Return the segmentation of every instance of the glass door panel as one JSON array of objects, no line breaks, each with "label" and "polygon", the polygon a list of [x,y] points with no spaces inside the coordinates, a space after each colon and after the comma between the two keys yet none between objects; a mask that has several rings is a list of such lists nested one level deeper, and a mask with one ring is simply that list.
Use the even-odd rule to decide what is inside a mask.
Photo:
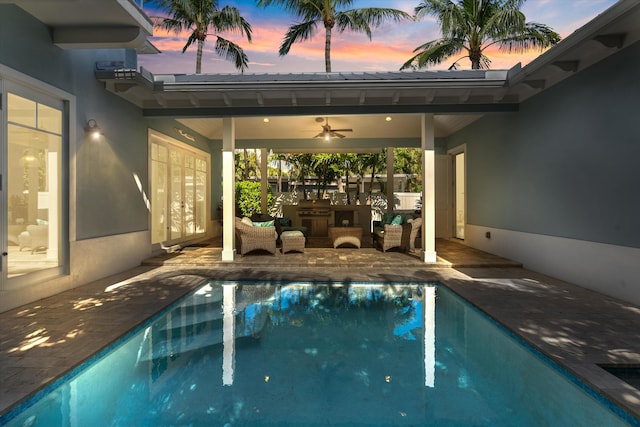
[{"label": "glass door panel", "polygon": [[196,183],[195,188],[195,203],[196,233],[204,233],[206,230],[206,224],[207,188],[207,162],[203,159],[196,159],[196,175],[195,179]]},{"label": "glass door panel", "polygon": [[184,218],[183,185],[182,153],[176,150],[170,150],[171,166],[171,182],[170,205],[171,217],[170,240],[173,240],[181,238],[183,234]]},{"label": "glass door panel", "polygon": [[6,270],[8,279],[39,271],[60,266],[61,184],[62,110],[49,106],[10,92],[7,96],[7,143],[6,184],[7,198],[7,231],[6,235],[7,259]]},{"label": "glass door panel", "polygon": [[168,182],[168,151],[166,147],[156,144],[151,144],[151,185],[153,189],[153,199],[151,203],[151,211],[152,219],[151,223],[152,243],[167,242],[167,233],[168,229],[167,220]]},{"label": "glass door panel", "polygon": [[185,155],[184,180],[184,203],[185,235],[188,236],[193,236],[195,233],[194,193],[195,189],[195,159],[193,155]]}]

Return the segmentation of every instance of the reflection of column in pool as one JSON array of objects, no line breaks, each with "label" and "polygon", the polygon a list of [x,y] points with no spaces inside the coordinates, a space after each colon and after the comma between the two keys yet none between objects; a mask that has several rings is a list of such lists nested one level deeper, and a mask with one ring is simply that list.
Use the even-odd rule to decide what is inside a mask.
[{"label": "reflection of column in pool", "polygon": [[423,289],[423,312],[424,350],[425,382],[425,386],[430,387],[435,387],[435,322],[436,286],[425,286]]},{"label": "reflection of column in pool", "polygon": [[235,338],[234,334],[235,328],[235,294],[236,284],[227,285],[223,285],[223,358],[222,375],[223,385],[232,385],[233,383],[235,360]]}]

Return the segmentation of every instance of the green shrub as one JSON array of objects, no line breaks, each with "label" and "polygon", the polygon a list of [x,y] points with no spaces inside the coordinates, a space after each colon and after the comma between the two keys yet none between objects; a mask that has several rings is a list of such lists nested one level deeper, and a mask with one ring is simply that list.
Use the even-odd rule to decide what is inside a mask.
[{"label": "green shrub", "polygon": [[[241,215],[249,217],[255,213],[261,213],[261,182],[245,181],[237,181],[235,184],[235,196],[237,209]],[[271,189],[269,185],[267,188],[267,213],[273,207],[275,200]]]}]

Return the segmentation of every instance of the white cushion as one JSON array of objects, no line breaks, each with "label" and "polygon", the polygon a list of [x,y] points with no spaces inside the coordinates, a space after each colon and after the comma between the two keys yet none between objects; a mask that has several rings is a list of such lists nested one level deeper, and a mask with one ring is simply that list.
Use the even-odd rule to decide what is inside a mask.
[{"label": "white cushion", "polygon": [[300,231],[295,231],[291,230],[293,231],[286,231],[282,232],[281,237],[281,238],[294,237],[304,237],[304,234]]}]

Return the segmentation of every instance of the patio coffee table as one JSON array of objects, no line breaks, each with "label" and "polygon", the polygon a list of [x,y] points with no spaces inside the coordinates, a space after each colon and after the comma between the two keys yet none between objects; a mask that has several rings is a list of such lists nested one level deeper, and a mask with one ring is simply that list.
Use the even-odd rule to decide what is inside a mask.
[{"label": "patio coffee table", "polygon": [[354,246],[357,248],[361,248],[362,228],[354,226],[355,227],[329,227],[329,236],[332,242],[334,249],[344,244],[349,244]]}]

